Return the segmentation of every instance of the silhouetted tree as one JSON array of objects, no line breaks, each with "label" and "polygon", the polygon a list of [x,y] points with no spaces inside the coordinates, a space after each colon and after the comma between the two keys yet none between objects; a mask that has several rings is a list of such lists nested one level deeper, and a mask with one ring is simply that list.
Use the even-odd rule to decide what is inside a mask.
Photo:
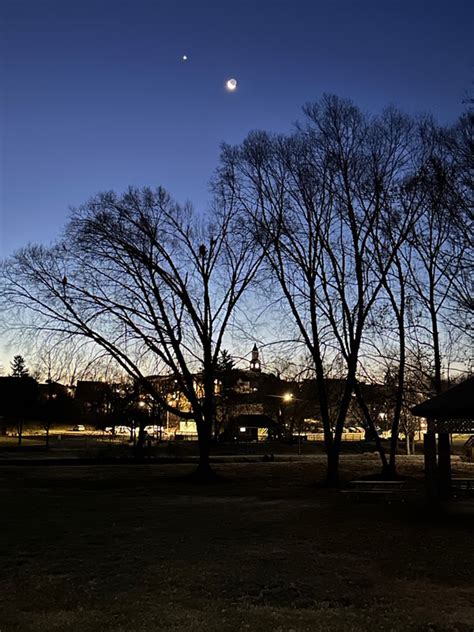
[{"label": "silhouetted tree", "polygon": [[227,349],[223,349],[220,355],[217,368],[220,373],[229,372],[233,370],[235,366],[235,362],[230,353]]},{"label": "silhouetted tree", "polygon": [[457,278],[461,274],[470,251],[470,237],[466,230],[466,202],[462,192],[462,183],[463,175],[458,172],[447,143],[446,132],[438,127],[431,120],[422,124],[420,145],[424,156],[424,167],[415,185],[424,193],[423,212],[419,214],[410,234],[411,256],[406,260],[409,272],[408,278],[415,296],[418,308],[411,313],[416,316],[412,323],[419,342],[432,357],[433,367],[433,393],[440,393],[442,388],[442,334],[444,315],[455,292]]},{"label": "silhouetted tree", "polygon": [[[14,318],[34,331],[60,332],[62,336],[87,338],[105,351],[142,389],[156,399],[165,409],[181,417],[195,420],[199,436],[200,459],[198,474],[208,478],[212,473],[209,463],[209,443],[214,416],[215,375],[224,335],[235,307],[257,271],[260,256],[248,238],[239,218],[231,211],[215,211],[208,220],[194,212],[190,205],[182,207],[174,202],[162,188],[155,191],[131,189],[121,197],[111,192],[99,195],[73,213],[62,242],[51,248],[31,246],[15,254],[3,267],[5,302]],[[151,367],[156,374],[171,373],[189,404],[189,410],[175,409],[147,377]],[[197,385],[194,374],[201,369],[203,377],[202,384]]]},{"label": "silhouetted tree", "polygon": [[[216,182],[216,191],[227,208],[237,208],[241,211],[264,255],[269,275],[279,286],[297,326],[301,339],[310,352],[314,365],[328,461],[328,484],[337,483],[341,435],[353,392],[356,387],[360,353],[369,316],[378,298],[397,251],[405,240],[413,221],[413,208],[418,206],[417,192],[408,186],[419,167],[412,138],[413,121],[391,108],[378,118],[365,117],[352,103],[333,96],[326,96],[318,103],[305,106],[306,124],[290,136],[275,136],[260,132],[253,133],[238,147],[224,146]],[[327,390],[327,361],[335,350],[344,364],[343,388],[334,416],[330,409]],[[384,452],[380,447],[382,460],[386,466]]]},{"label": "silhouetted tree", "polygon": [[26,365],[24,358],[20,355],[15,355],[11,363],[11,376],[18,378],[29,377],[29,372]]},{"label": "silhouetted tree", "polygon": [[223,349],[218,360],[216,372],[216,394],[215,403],[216,409],[213,433],[214,439],[218,439],[222,432],[228,424],[229,420],[229,414],[231,407],[232,388],[234,384],[235,376],[235,362],[230,353],[227,349]]}]

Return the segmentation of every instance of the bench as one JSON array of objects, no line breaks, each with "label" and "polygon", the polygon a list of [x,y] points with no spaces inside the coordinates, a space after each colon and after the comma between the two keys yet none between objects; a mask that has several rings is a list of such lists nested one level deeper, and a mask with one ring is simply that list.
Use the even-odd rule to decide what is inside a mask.
[{"label": "bench", "polygon": [[367,490],[377,491],[398,490],[402,488],[405,484],[405,481],[401,480],[354,480],[350,483],[354,489]]},{"label": "bench", "polygon": [[469,496],[474,495],[474,478],[452,478],[451,481],[452,492],[461,492],[465,495]]},{"label": "bench", "polygon": [[344,494],[351,495],[358,500],[361,500],[365,498],[382,498],[388,500],[396,496],[400,497],[401,492],[405,492],[409,490],[404,489],[405,481],[401,481],[397,480],[393,481],[383,480],[355,480],[350,482],[351,488],[340,491]]}]

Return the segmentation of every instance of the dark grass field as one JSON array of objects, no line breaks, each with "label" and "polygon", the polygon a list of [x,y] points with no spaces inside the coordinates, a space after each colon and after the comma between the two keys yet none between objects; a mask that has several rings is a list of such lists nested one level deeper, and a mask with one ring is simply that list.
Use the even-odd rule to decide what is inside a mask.
[{"label": "dark grass field", "polygon": [[[386,631],[467,632],[474,629],[474,514],[458,515],[428,509],[421,494],[412,493],[406,502],[359,502],[340,493],[320,489],[313,483],[323,475],[323,459],[315,457],[314,463],[232,463],[215,466],[224,480],[209,486],[195,485],[183,477],[192,470],[192,465],[0,467],[1,502],[0,519],[0,632],[21,631],[210,631]],[[375,471],[378,463],[373,457],[343,457],[343,476],[347,479]],[[409,486],[421,490],[421,460],[403,460]],[[457,463],[457,474],[474,475],[473,465]]]}]

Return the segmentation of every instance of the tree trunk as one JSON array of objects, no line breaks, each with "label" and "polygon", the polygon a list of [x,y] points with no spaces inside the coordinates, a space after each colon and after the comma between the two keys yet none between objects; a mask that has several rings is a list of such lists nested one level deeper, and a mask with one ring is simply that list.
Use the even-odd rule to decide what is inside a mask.
[{"label": "tree trunk", "polygon": [[198,426],[199,461],[197,468],[192,477],[195,481],[205,483],[212,482],[218,479],[216,472],[212,468],[210,462],[210,430],[212,426],[208,426],[207,422],[203,420]]},{"label": "tree trunk", "polygon": [[146,420],[140,419],[139,423],[138,432],[138,439],[136,436],[136,427],[134,434],[134,454],[136,459],[140,459],[144,457],[145,437],[145,426]]},{"label": "tree trunk", "polygon": [[324,433],[324,442],[327,458],[327,468],[325,484],[329,487],[333,487],[337,486],[338,480],[338,454],[333,455],[333,446],[334,440],[331,428],[331,423],[329,411],[327,388],[323,363],[319,351],[319,341],[317,335],[316,317],[313,311],[312,315],[313,325],[313,336],[315,336],[313,355],[313,359],[316,371],[316,381],[318,393],[320,412]]},{"label": "tree trunk", "polygon": [[441,432],[438,435],[438,476],[439,492],[440,498],[445,499],[449,498],[451,494],[451,468],[450,445],[449,433]]},{"label": "tree trunk", "polygon": [[382,466],[382,475],[386,476],[390,475],[390,470],[384,449],[369,410],[364,400],[359,384],[356,381],[355,388],[355,392],[358,402],[368,426],[374,438],[375,444],[381,460]]},{"label": "tree trunk", "polygon": [[338,486],[339,482],[339,449],[335,449],[334,444],[327,453],[327,466],[326,485],[330,488],[334,488]]},{"label": "tree trunk", "polygon": [[396,458],[398,443],[398,435],[402,410],[404,393],[405,381],[406,348],[404,318],[404,311],[401,310],[398,318],[399,340],[399,361],[397,385],[394,413],[391,429],[390,445],[389,468],[390,473],[394,478],[396,475]]},{"label": "tree trunk", "polygon": [[325,431],[325,443],[327,455],[327,466],[326,485],[329,487],[337,487],[339,483],[339,461],[342,432],[347,413],[356,381],[355,378],[355,368],[351,368],[348,372],[344,389],[339,408],[334,435],[329,431],[329,418],[325,421],[323,418],[323,423]]},{"label": "tree trunk", "polygon": [[355,360],[349,361],[349,367],[343,392],[339,407],[338,416],[336,422],[334,437],[332,447],[333,456],[328,461],[328,486],[337,486],[339,478],[339,459],[342,436],[342,432],[349,408],[353,392],[356,385],[356,366],[357,364]]},{"label": "tree trunk", "polygon": [[438,482],[436,442],[436,433],[429,431],[424,434],[424,458],[425,474],[428,498],[433,501],[437,499],[439,493],[438,486]]},{"label": "tree trunk", "polygon": [[397,406],[392,423],[391,430],[390,443],[390,447],[389,468],[391,475],[396,476],[396,457],[398,446],[398,435],[400,420],[400,414],[397,414]]},{"label": "tree trunk", "polygon": [[199,459],[198,466],[193,476],[194,481],[206,483],[214,481],[218,479],[217,475],[210,465],[210,443],[213,425],[213,400],[209,401],[205,401],[203,405],[204,411],[195,415],[198,435]]},{"label": "tree trunk", "polygon": [[432,327],[432,333],[434,357],[434,388],[436,394],[440,394],[442,389],[441,370],[441,355],[437,311],[434,291],[435,289],[435,283],[432,277],[432,273],[430,276],[429,308]]},{"label": "tree trunk", "polygon": [[406,303],[406,294],[405,290],[406,278],[400,257],[396,256],[394,261],[397,272],[399,290],[398,299],[396,293],[393,292],[386,277],[384,281],[384,285],[388,293],[397,322],[399,341],[399,359],[396,391],[395,396],[395,402],[392,422],[391,426],[390,447],[388,471],[388,475],[392,478],[396,478],[396,458],[398,446],[398,436],[403,403],[405,383],[406,351],[405,315]]}]

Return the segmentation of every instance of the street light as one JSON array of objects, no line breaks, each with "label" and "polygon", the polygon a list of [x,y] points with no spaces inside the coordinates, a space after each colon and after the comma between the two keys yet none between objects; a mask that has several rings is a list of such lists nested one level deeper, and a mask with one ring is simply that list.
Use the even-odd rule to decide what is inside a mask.
[{"label": "street light", "polygon": [[[287,422],[287,416],[285,408],[285,406],[281,406],[280,408],[281,422],[283,422],[283,430],[285,437],[287,433],[286,429],[288,425]],[[287,392],[280,396],[282,400],[285,405],[289,405],[293,399],[293,394],[289,392]]]},{"label": "street light", "polygon": [[[288,405],[289,404],[293,401],[294,397],[293,393],[288,392],[283,394],[282,398],[284,403]],[[298,454],[301,454],[301,428],[298,433]],[[293,437],[293,424],[291,424],[291,437]],[[285,416],[285,428],[286,426],[286,414]]]}]

